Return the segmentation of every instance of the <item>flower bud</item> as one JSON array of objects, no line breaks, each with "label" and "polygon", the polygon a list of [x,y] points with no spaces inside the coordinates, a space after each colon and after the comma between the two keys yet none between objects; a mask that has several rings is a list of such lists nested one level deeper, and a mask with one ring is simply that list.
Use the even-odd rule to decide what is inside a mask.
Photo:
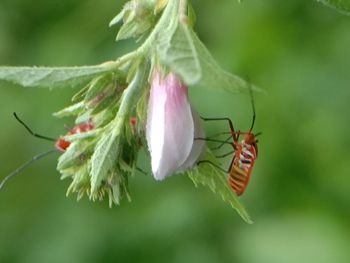
[{"label": "flower bud", "polygon": [[200,124],[200,119],[198,115],[192,108],[189,102],[188,95],[188,89],[175,74],[169,73],[166,77],[162,78],[159,71],[155,69],[151,85],[150,97],[148,107],[146,131],[146,135],[148,146],[151,156],[151,164],[153,174],[156,180],[163,180],[164,178],[173,174],[192,167],[200,156],[204,148],[204,141],[194,141],[194,137],[204,137],[204,132]]}]

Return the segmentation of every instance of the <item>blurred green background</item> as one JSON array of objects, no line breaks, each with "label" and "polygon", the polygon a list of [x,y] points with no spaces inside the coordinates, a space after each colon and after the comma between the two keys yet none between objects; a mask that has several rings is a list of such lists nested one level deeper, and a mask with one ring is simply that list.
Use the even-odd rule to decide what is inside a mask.
[{"label": "blurred green background", "polygon": [[[249,78],[252,82],[266,90],[266,94],[256,94],[257,121],[255,131],[261,131],[259,155],[248,190],[242,198],[255,223],[249,226],[226,204],[204,187],[196,188],[186,176],[175,176],[161,183],[141,174],[130,179],[131,203],[124,200],[121,206],[109,209],[107,203],[91,203],[86,198],[77,203],[74,196],[64,197],[69,181],[61,181],[55,169],[57,154],[37,163],[20,175],[12,179],[0,193],[0,262],[181,262],[234,262],[261,263],[302,262],[350,262],[350,194],[350,125],[349,118],[350,88],[350,19],[314,1],[246,0],[240,5],[234,0],[209,1],[193,0],[198,18],[196,28],[201,38],[222,66],[230,71]],[[108,29],[108,23],[120,9],[124,1],[62,0],[0,0],[0,65],[76,65],[95,64],[114,59],[131,49],[131,42],[114,43],[117,28]],[[50,91],[45,89],[25,89],[15,86],[0,84],[0,105],[0,170],[1,178],[35,154],[53,148],[50,143],[33,138],[11,117],[14,110],[38,132],[54,137],[65,132],[63,126],[72,120],[57,120],[50,114],[70,103],[69,99],[76,90],[64,89]],[[241,130],[248,129],[251,121],[251,108],[247,94],[228,94],[211,90],[205,92],[192,88],[191,99],[203,116],[230,116]],[[219,126],[205,124],[208,134],[226,129],[225,125]],[[147,158],[141,158],[140,167],[147,167]]]}]

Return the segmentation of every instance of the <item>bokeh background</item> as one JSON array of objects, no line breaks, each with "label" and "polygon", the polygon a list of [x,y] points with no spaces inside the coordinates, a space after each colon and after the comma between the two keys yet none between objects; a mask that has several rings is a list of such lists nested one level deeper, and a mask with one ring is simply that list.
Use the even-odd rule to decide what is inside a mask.
[{"label": "bokeh background", "polygon": [[[12,179],[0,193],[0,262],[85,262],[231,262],[244,263],[319,262],[350,262],[350,193],[350,124],[349,120],[350,100],[350,19],[314,1],[246,0],[240,5],[234,0],[209,1],[193,0],[198,18],[196,29],[202,39],[222,66],[232,72],[248,78],[267,92],[255,95],[257,113],[256,132],[261,131],[259,154],[249,188],[241,199],[248,209],[255,223],[249,226],[226,204],[206,187],[195,188],[186,176],[175,176],[161,183],[155,182],[151,177],[140,174],[130,180],[131,204],[124,200],[121,206],[110,209],[106,203],[91,203],[86,198],[76,203],[75,196],[64,197],[69,181],[61,181],[55,168],[57,155],[38,162],[20,175]],[[91,65],[114,59],[131,49],[132,41],[114,42],[117,28],[108,29],[108,23],[120,9],[124,1],[96,0],[0,0],[0,65]],[[50,114],[70,103],[69,99],[76,90],[64,89],[50,91],[45,89],[26,89],[2,83],[0,87],[0,170],[1,178],[35,154],[52,148],[49,142],[41,141],[29,136],[11,115],[15,110],[38,132],[54,137],[64,133],[64,124],[71,124],[71,119],[57,120]],[[200,113],[206,116],[230,116],[240,130],[249,129],[252,114],[248,95],[218,92],[214,88],[206,91],[191,89],[191,99]],[[226,125],[205,124],[208,133],[225,130]],[[140,166],[148,169],[147,158],[141,157]]]}]

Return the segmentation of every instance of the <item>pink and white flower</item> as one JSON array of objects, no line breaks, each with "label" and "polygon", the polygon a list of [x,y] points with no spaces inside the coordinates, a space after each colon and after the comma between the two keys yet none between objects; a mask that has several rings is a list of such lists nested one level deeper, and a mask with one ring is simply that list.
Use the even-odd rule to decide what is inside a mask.
[{"label": "pink and white flower", "polygon": [[203,140],[193,140],[197,137],[204,137],[204,132],[201,125],[201,119],[195,110],[191,107],[188,97],[188,89],[173,72],[163,78],[158,70],[155,70],[153,74],[147,116],[146,135],[148,146],[151,156],[151,164],[153,174],[156,180],[161,180],[173,174],[193,167],[203,151],[205,144]]}]

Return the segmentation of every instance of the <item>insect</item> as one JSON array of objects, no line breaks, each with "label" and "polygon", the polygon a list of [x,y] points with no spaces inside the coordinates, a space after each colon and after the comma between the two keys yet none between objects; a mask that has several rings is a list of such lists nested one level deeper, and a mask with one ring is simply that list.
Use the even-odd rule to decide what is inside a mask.
[{"label": "insect", "polygon": [[[202,138],[205,140],[222,143],[217,147],[213,149],[220,149],[224,144],[229,144],[233,147],[233,151],[223,155],[217,156],[218,158],[225,157],[229,155],[233,154],[233,158],[227,171],[209,161],[205,160],[200,161],[199,163],[207,162],[220,169],[227,173],[228,173],[228,182],[233,191],[235,191],[238,196],[242,195],[245,191],[248,185],[252,172],[255,162],[258,156],[258,140],[255,138],[262,133],[258,133],[254,134],[252,131],[254,127],[256,116],[254,102],[252,92],[250,88],[253,114],[252,123],[250,128],[248,132],[235,131],[232,121],[228,118],[201,118],[205,121],[219,121],[224,120],[228,122],[230,129],[230,137],[223,141],[207,138]],[[242,141],[239,137],[243,137]],[[232,139],[232,143],[228,141]]]},{"label": "insect", "polygon": [[[85,122],[87,123],[82,123],[78,124],[68,131],[67,135],[71,135],[83,133],[87,132],[93,129],[94,129],[94,124],[91,122]],[[57,140],[56,141],[55,146],[57,150],[65,152],[64,151],[70,146],[71,142],[67,141],[62,137],[61,137]]]},{"label": "insect", "polygon": [[[49,141],[55,142],[55,149],[52,149],[34,156],[33,158],[23,164],[11,173],[4,178],[0,183],[0,190],[6,182],[8,180],[12,177],[18,174],[32,164],[32,163],[45,157],[52,153],[59,151],[63,152],[67,150],[71,143],[62,137],[56,139],[38,134],[32,131],[27,124],[22,121],[15,112],[13,114],[17,121],[33,136],[37,138],[42,139]],[[91,121],[83,123],[78,124],[68,131],[67,135],[71,135],[86,132],[94,129],[94,125]]]}]

